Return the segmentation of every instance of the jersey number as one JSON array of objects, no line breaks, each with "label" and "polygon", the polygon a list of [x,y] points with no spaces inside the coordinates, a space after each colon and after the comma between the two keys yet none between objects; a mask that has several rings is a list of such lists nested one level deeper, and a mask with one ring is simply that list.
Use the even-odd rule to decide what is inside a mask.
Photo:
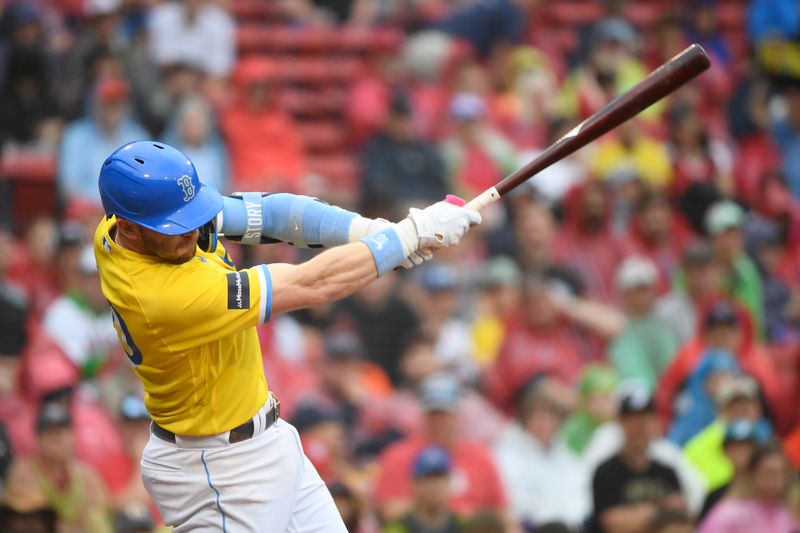
[{"label": "jersey number", "polygon": [[113,323],[119,337],[122,346],[127,356],[133,365],[137,366],[141,364],[143,359],[141,352],[134,342],[131,336],[127,326],[121,316],[112,305],[111,307]]}]

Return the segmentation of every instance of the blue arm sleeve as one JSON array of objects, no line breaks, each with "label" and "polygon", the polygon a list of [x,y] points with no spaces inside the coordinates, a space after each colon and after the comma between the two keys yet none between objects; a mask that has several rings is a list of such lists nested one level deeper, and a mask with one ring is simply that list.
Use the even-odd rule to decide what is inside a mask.
[{"label": "blue arm sleeve", "polygon": [[351,223],[357,214],[322,202],[311,197],[286,193],[267,194],[257,193],[244,193],[239,196],[227,196],[223,198],[222,225],[219,230],[227,239],[238,240],[245,244],[255,244],[280,241],[303,247],[334,246],[347,243]]}]

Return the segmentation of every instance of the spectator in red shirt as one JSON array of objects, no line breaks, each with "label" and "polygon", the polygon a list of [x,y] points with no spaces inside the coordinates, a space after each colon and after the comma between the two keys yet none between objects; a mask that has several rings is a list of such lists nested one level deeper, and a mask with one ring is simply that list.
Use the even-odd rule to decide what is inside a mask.
[{"label": "spectator in red shirt", "polygon": [[564,206],[564,223],[553,243],[553,255],[555,260],[575,268],[584,282],[589,296],[605,300],[612,300],[615,293],[614,286],[614,276],[617,266],[630,251],[631,245],[624,239],[614,235],[610,226],[610,218],[612,207],[608,192],[603,184],[595,181],[590,181],[572,188],[568,194]]},{"label": "spectator in red shirt", "polygon": [[503,509],[507,503],[496,466],[486,446],[457,438],[457,412],[461,393],[458,382],[446,375],[437,375],[426,378],[421,387],[421,400],[426,411],[424,429],[421,435],[408,438],[391,445],[379,457],[380,473],[375,486],[373,497],[384,520],[390,521],[398,518],[410,510],[413,504],[412,467],[415,459],[424,448],[431,445],[440,446],[449,452],[452,462],[451,489],[451,509],[458,514],[469,515],[482,508]]},{"label": "spectator in red shirt", "polygon": [[486,392],[498,407],[506,411],[510,411],[514,395],[537,374],[549,373],[566,383],[572,384],[576,382],[585,361],[591,356],[591,345],[578,329],[561,315],[545,279],[540,276],[531,276],[523,282],[523,299],[521,319],[509,326],[506,338],[497,360],[487,372],[485,378]]},{"label": "spectator in red shirt", "polygon": [[221,126],[228,143],[233,169],[233,190],[243,190],[297,192],[302,190],[302,179],[306,171],[306,155],[295,120],[279,106],[277,94],[275,66],[268,60],[261,58],[249,58],[241,61],[235,70],[233,84],[236,92],[233,103],[222,113]]}]

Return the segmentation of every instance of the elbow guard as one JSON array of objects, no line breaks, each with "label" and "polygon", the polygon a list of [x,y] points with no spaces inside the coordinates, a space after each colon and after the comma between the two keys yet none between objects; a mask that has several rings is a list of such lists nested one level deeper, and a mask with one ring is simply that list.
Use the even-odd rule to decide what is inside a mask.
[{"label": "elbow guard", "polygon": [[349,242],[349,233],[351,224],[358,215],[338,207],[329,205],[311,197],[286,193],[251,193],[234,194],[223,198],[224,205],[218,224],[220,231],[226,238],[246,244],[259,244],[279,242],[285,242],[295,246],[310,247],[333,246]]}]

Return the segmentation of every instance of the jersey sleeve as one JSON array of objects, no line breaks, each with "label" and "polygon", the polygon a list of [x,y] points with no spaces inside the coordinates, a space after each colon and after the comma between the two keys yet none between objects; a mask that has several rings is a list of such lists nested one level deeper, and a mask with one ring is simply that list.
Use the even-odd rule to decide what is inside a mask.
[{"label": "jersey sleeve", "polygon": [[200,259],[196,259],[171,272],[161,287],[162,292],[157,291],[151,305],[144,305],[145,314],[164,343],[173,351],[182,351],[215,341],[266,322],[270,318],[272,302],[272,286],[268,266],[262,265],[237,271],[220,268]]}]

